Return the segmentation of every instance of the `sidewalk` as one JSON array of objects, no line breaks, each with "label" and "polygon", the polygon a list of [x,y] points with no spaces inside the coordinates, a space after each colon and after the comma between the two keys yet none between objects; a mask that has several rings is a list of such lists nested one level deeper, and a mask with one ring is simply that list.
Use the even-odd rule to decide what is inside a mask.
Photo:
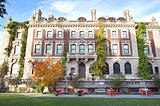
[{"label": "sidewalk", "polygon": [[74,95],[70,94],[64,94],[56,96],[55,94],[47,94],[33,93],[19,93],[26,96],[35,97],[57,97],[72,98],[160,98],[160,95],[153,95],[149,96],[135,95],[126,95],[122,94],[116,95],[111,95],[113,96],[102,94],[87,94],[80,96],[79,96],[75,94],[76,95],[72,94]]}]

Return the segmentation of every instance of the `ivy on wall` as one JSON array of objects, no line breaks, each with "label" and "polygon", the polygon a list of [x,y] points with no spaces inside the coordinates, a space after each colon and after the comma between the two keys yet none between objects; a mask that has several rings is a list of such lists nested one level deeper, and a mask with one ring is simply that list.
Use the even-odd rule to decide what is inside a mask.
[{"label": "ivy on wall", "polygon": [[97,59],[94,63],[90,65],[90,68],[93,74],[101,77],[103,76],[103,71],[107,70],[106,69],[106,63],[105,63],[107,55],[106,48],[107,48],[106,43],[107,40],[103,33],[104,32],[104,28],[103,25],[100,25],[99,28],[98,33],[96,37],[97,48],[96,49]]},{"label": "ivy on wall", "polygon": [[22,78],[23,74],[24,64],[24,59],[26,50],[26,46],[27,40],[28,29],[27,25],[28,21],[22,22],[17,22],[13,21],[11,22],[7,25],[7,29],[8,27],[9,29],[8,31],[10,35],[9,39],[9,43],[7,48],[5,48],[6,52],[8,56],[9,57],[11,53],[12,48],[13,48],[12,46],[13,42],[15,39],[15,37],[17,33],[17,29],[21,28],[24,29],[22,36],[21,45],[21,52],[19,61],[19,65],[20,65],[18,77],[19,79]]},{"label": "ivy on wall", "polygon": [[136,35],[138,47],[139,61],[138,72],[138,76],[142,78],[140,79],[151,79],[151,76],[149,68],[149,60],[147,56],[145,55],[144,51],[145,45],[145,41],[143,37],[143,33],[146,33],[146,23],[143,23],[141,22],[136,24],[139,26],[137,26],[137,30]]}]

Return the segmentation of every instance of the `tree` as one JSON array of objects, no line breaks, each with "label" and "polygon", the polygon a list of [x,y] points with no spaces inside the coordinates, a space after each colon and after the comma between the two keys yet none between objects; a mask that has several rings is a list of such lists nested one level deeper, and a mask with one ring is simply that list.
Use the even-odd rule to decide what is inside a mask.
[{"label": "tree", "polygon": [[146,56],[144,52],[144,48],[147,47],[145,45],[145,41],[143,37],[143,34],[146,33],[146,28],[145,23],[138,23],[137,33],[136,34],[138,46],[139,61],[138,72],[138,76],[139,76],[143,79],[151,79],[151,77],[149,67],[149,60],[147,56]]},{"label": "tree", "polygon": [[98,33],[96,37],[97,48],[96,49],[97,59],[94,63],[90,65],[90,68],[93,74],[98,76],[102,77],[103,73],[102,75],[103,71],[107,70],[106,69],[106,63],[105,63],[107,55],[106,51],[107,45],[106,47],[106,42],[107,40],[105,36],[103,35],[104,29],[103,25],[100,25],[99,28]]},{"label": "tree", "polygon": [[113,74],[109,76],[110,82],[111,85],[115,88],[119,88],[124,80],[125,80],[125,76],[124,75],[120,73],[121,74]]},{"label": "tree", "polygon": [[159,89],[160,87],[160,75],[155,75],[154,77],[154,81],[155,87],[156,85]]},{"label": "tree", "polygon": [[1,92],[3,88],[4,90],[5,84],[5,78],[4,80],[5,76],[6,74],[7,76],[8,68],[8,62],[6,61],[4,61],[1,67],[0,72],[0,87],[1,85],[0,90]]},{"label": "tree", "polygon": [[38,61],[36,60],[31,63],[33,64],[32,68],[34,71],[33,79],[37,84],[41,84],[47,86],[48,86],[49,89],[53,89],[53,86],[55,89],[55,86],[56,82],[62,78],[63,78],[64,74],[64,67],[60,62],[60,61],[55,62],[53,59],[49,58],[48,58],[44,61]]},{"label": "tree", "polygon": [[4,15],[8,14],[7,13],[5,5],[6,1],[7,0],[0,0],[0,17],[4,18]]}]

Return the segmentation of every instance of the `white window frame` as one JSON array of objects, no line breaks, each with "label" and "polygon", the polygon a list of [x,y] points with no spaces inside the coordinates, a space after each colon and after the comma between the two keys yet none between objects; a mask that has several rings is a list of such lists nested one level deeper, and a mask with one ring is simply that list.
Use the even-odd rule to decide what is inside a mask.
[{"label": "white window frame", "polygon": [[37,32],[36,30],[36,34],[35,38],[42,38],[42,31],[38,30]]},{"label": "white window frame", "polygon": [[22,37],[22,32],[18,31],[16,35],[16,39],[21,39]]},{"label": "white window frame", "polygon": [[[144,39],[148,39],[148,34],[149,33],[146,32],[142,33],[143,40]],[[146,35],[146,37],[143,36]]]},{"label": "white window frame", "polygon": [[[85,44],[81,44],[79,44],[79,51],[80,54],[84,54],[85,52]],[[81,46],[82,45],[84,46],[84,49],[82,49],[80,48]],[[81,52],[82,51],[84,52]]]},{"label": "white window frame", "polygon": [[[122,30],[121,33],[121,38],[129,38],[128,33],[128,31],[126,30]],[[126,36],[124,36],[124,32],[126,32],[126,35],[125,33]]]},{"label": "white window frame", "polygon": [[[57,43],[56,46],[55,50],[56,48],[55,52],[56,50],[56,55],[62,55],[63,51],[63,44],[61,43]],[[58,53],[59,49],[58,51],[58,45],[61,45],[62,47],[62,52],[60,53]]]},{"label": "white window frame", "polygon": [[[42,50],[41,52],[42,48],[42,44],[38,43],[35,43],[34,46],[34,52],[33,50],[34,53],[32,54],[37,55],[41,55]],[[35,53],[36,51],[35,52],[36,48],[36,45],[40,45],[40,51],[39,49],[40,53]]]},{"label": "white window frame", "polygon": [[89,38],[93,38],[94,37],[93,34],[94,36],[93,32],[94,31],[88,31],[88,36]]},{"label": "white window frame", "polygon": [[21,48],[19,44],[18,44],[14,46],[14,54],[20,54],[21,50]]},{"label": "white window frame", "polygon": [[[75,54],[77,50],[76,46],[78,46],[74,43],[71,43],[69,47],[70,48],[70,52],[71,54]],[[75,52],[72,52],[72,48],[71,45],[75,45]]]},{"label": "white window frame", "polygon": [[[79,37],[81,38],[85,37],[85,32],[83,31],[79,31]],[[83,35],[83,36],[82,37],[82,35]]]},{"label": "white window frame", "polygon": [[[47,43],[46,42],[45,47],[44,51],[45,49],[44,54],[47,55],[52,55],[52,50],[53,48],[52,47],[52,43]],[[47,45],[51,44],[49,45],[51,45],[51,51],[50,49],[51,52],[49,53],[47,53]]]},{"label": "white window frame", "polygon": [[[52,38],[53,36],[53,32],[48,30],[47,32],[46,30],[46,38]],[[49,35],[49,36],[48,37],[48,35]]]},{"label": "white window frame", "polygon": [[[90,54],[94,53],[94,45],[93,44],[88,44],[88,52]],[[89,48],[89,45],[92,45],[92,49]],[[92,51],[91,50],[92,50]],[[91,52],[90,51],[91,51]]]},{"label": "white window frame", "polygon": [[[64,35],[64,31],[60,30],[58,30],[56,35],[57,35],[56,38],[63,38]],[[60,34],[60,33],[62,33]],[[61,35],[61,36],[60,36]]]},{"label": "white window frame", "polygon": [[[130,55],[130,44],[126,43],[123,43],[122,46],[122,54],[125,55]],[[124,45],[128,45],[128,53],[125,53],[124,46]]]},{"label": "white window frame", "polygon": [[[120,54],[119,45],[118,43],[112,43],[111,46],[112,55],[119,55]],[[113,49],[114,51],[113,46],[113,45],[117,45],[117,53],[114,53]]]},{"label": "white window frame", "polygon": [[[76,31],[71,31],[70,36],[71,38],[75,38],[76,37]],[[73,34],[73,32],[75,33]],[[73,36],[74,35],[74,36]]]},{"label": "white window frame", "polygon": [[[118,38],[118,31],[116,30],[111,30],[111,38]],[[113,36],[113,33],[114,31],[116,36]]]}]

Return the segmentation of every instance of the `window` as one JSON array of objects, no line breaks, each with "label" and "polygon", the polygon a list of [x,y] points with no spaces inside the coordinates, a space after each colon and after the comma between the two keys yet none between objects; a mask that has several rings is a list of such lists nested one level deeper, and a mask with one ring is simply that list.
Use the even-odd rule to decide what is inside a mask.
[{"label": "window", "polygon": [[120,67],[119,62],[118,64],[117,62],[113,64],[113,69],[114,69],[113,73],[115,74],[119,74],[120,72]]},{"label": "window", "polygon": [[85,53],[85,45],[84,44],[80,44],[79,49],[79,53]]},{"label": "window", "polygon": [[57,54],[62,54],[62,44],[58,44],[57,47]]},{"label": "window", "polygon": [[71,73],[75,73],[75,68],[73,66],[71,69]]},{"label": "window", "polygon": [[42,38],[42,34],[41,31],[37,31],[36,39],[37,38]]},{"label": "window", "polygon": [[20,45],[15,45],[14,50],[14,54],[20,54]]},{"label": "window", "polygon": [[122,31],[122,38],[127,38],[128,36],[127,35],[127,31]]},{"label": "window", "polygon": [[41,52],[41,45],[39,44],[35,44],[34,54],[40,54]]},{"label": "window", "polygon": [[78,36],[83,37],[84,37],[84,31],[80,31],[80,35]]},{"label": "window", "polygon": [[131,68],[131,64],[127,62],[127,63],[124,64],[125,70],[125,74],[132,74]]},{"label": "window", "polygon": [[144,39],[147,39],[147,35],[146,32],[143,32],[142,35]]},{"label": "window", "polygon": [[18,75],[18,70],[19,72],[18,68],[18,64],[17,63],[13,63],[11,66],[11,70],[10,74],[13,75]]},{"label": "window", "polygon": [[50,44],[46,44],[45,53],[46,54],[52,54],[52,45]]},{"label": "window", "polygon": [[106,70],[103,71],[103,74],[109,74],[109,65],[106,63],[105,62],[106,66]]},{"label": "window", "polygon": [[16,38],[21,39],[22,35],[22,33],[21,32],[17,32],[16,37]]},{"label": "window", "polygon": [[63,37],[62,32],[63,31],[58,31],[57,38],[62,38]]},{"label": "window", "polygon": [[70,53],[76,53],[76,44],[71,44],[70,49]]},{"label": "window", "polygon": [[93,37],[93,32],[92,31],[88,31],[88,37]]},{"label": "window", "polygon": [[117,38],[118,37],[116,33],[116,31],[112,31],[112,38]]},{"label": "window", "polygon": [[144,53],[145,55],[149,55],[150,54],[149,45],[146,45],[144,49]]},{"label": "window", "polygon": [[47,38],[52,38],[52,32],[51,31],[47,31]]},{"label": "window", "polygon": [[88,47],[88,53],[93,53],[93,44],[89,44]]},{"label": "window", "polygon": [[118,44],[113,44],[112,47],[112,54],[118,54]]},{"label": "window", "polygon": [[106,31],[103,31],[103,35],[106,36]]},{"label": "window", "polygon": [[71,37],[75,37],[76,35],[76,31],[71,31]]},{"label": "window", "polygon": [[150,74],[153,74],[153,70],[152,65],[151,63],[148,63],[149,67]]},{"label": "window", "polygon": [[159,68],[157,67],[155,67],[155,74],[159,74]]},{"label": "window", "polygon": [[129,45],[127,44],[123,44],[123,54],[129,54]]}]

